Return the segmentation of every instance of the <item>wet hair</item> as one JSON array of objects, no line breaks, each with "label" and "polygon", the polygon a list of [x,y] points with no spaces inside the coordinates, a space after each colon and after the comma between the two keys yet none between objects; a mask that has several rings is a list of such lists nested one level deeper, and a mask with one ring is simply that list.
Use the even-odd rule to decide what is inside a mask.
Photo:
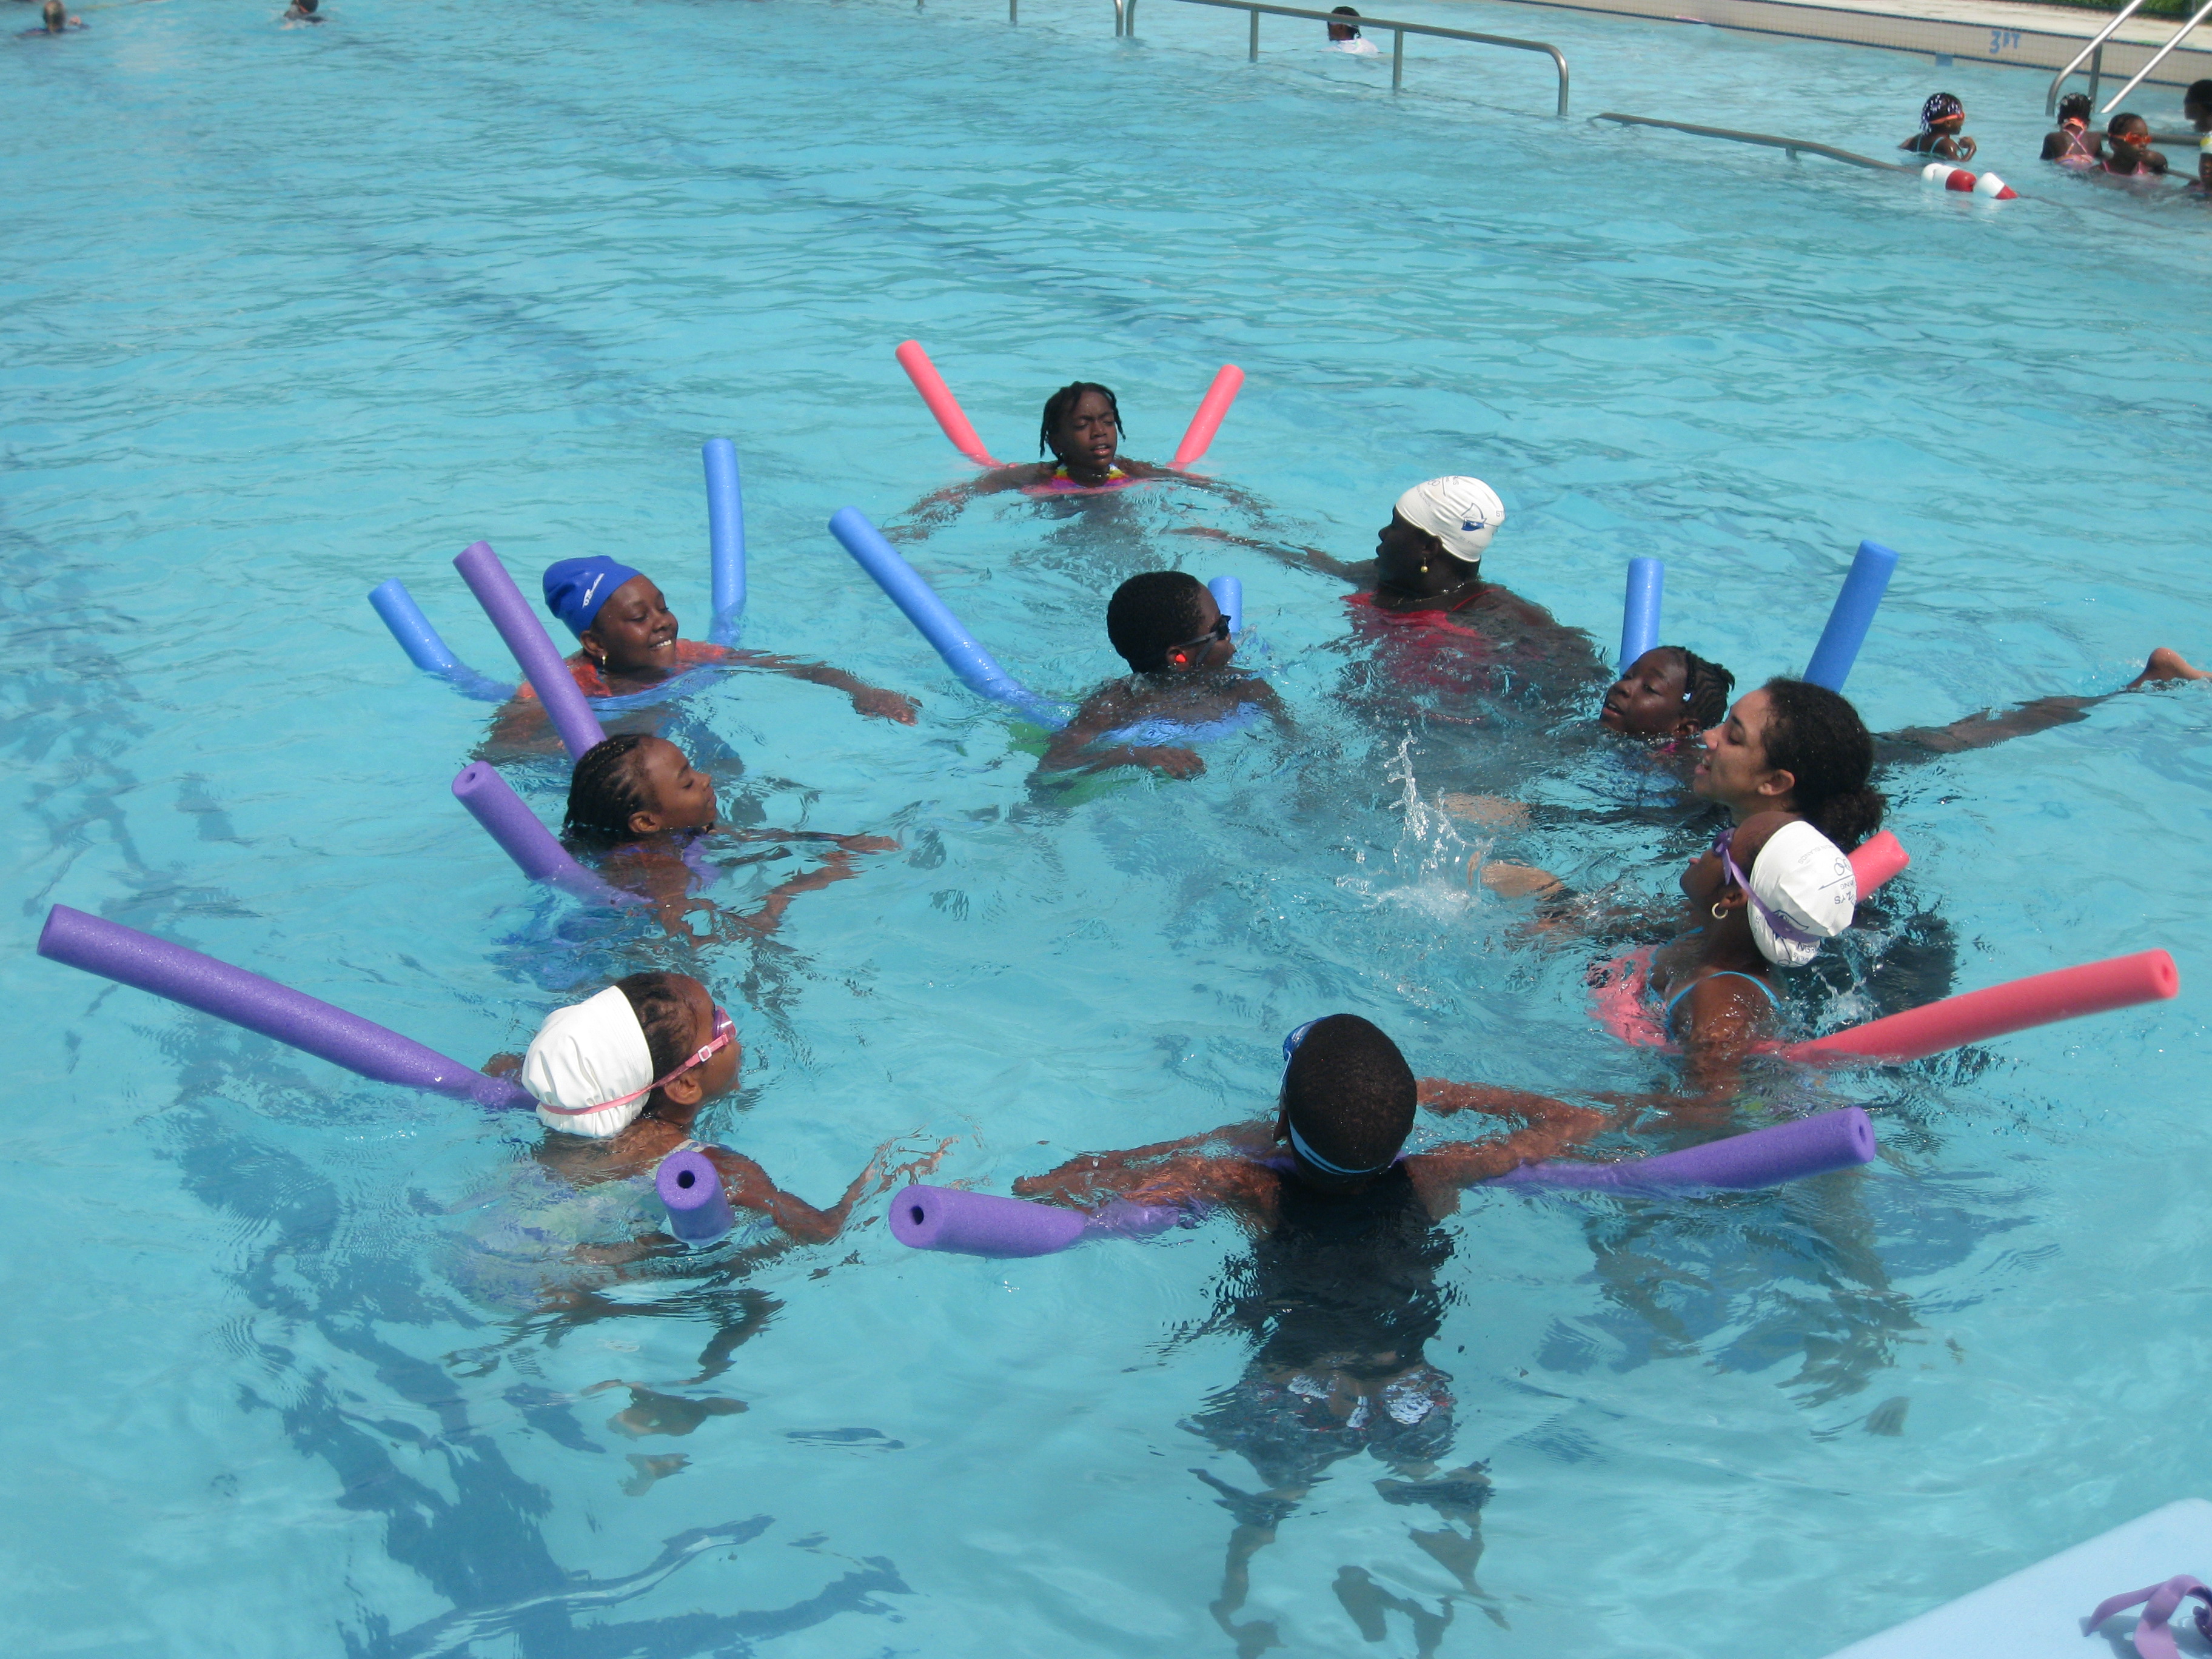
[{"label": "wet hair", "polygon": [[1200,599],[1206,591],[1196,578],[1181,570],[1143,573],[1121,583],[1109,602],[1106,622],[1109,641],[1135,673],[1158,672],[1165,667],[1165,653],[1170,647],[1194,640],[1205,626]]},{"label": "wet hair", "polygon": [[319,0],[293,0],[293,3],[296,5],[303,13],[313,14],[316,11]]},{"label": "wet hair", "polygon": [[629,823],[634,813],[651,811],[652,802],[645,797],[641,748],[650,739],[648,734],[626,733],[611,737],[592,747],[577,762],[572,776],[563,833],[573,838],[611,846],[637,839]]},{"label": "wet hair", "polygon": [[2212,79],[2201,79],[2190,84],[2184,94],[2185,106],[2193,105],[2212,109]]},{"label": "wet hair", "polygon": [[1827,838],[1846,852],[1859,845],[1880,827],[1886,804],[1884,795],[1869,786],[1875,756],[1872,737],[1853,706],[1836,691],[1807,681],[1778,677],[1765,683],[1771,705],[1761,742],[1768,767],[1790,771],[1795,780],[1790,793],[1796,807]]},{"label": "wet hair", "polygon": [[2080,118],[2086,123],[2093,112],[2094,107],[2093,100],[2087,94],[2075,93],[2067,95],[2060,100],[2057,108],[2057,118],[2062,121],[2070,118]]},{"label": "wet hair", "polygon": [[670,972],[651,971],[630,975],[615,983],[632,1008],[647,1042],[653,1074],[660,1078],[676,1070],[693,1053],[691,1012],[681,988],[687,976]]},{"label": "wet hair", "polygon": [[1039,454],[1055,453],[1051,441],[1054,428],[1064,417],[1071,414],[1085,393],[1097,392],[1104,398],[1113,416],[1117,432],[1121,431],[1121,420],[1114,392],[1109,388],[1097,383],[1078,381],[1060,388],[1048,398],[1044,406],[1041,422]]},{"label": "wet hair", "polygon": [[1701,730],[1718,724],[1725,718],[1736,680],[1732,672],[1721,664],[1704,659],[1683,647],[1671,646],[1659,647],[1678,657],[1683,664],[1686,693],[1681,713],[1695,720]]},{"label": "wet hair", "polygon": [[1339,1014],[1320,1019],[1309,1029],[1285,1067],[1281,1102],[1301,1136],[1319,1156],[1346,1170],[1379,1170],[1397,1156],[1413,1126],[1418,1091],[1413,1073],[1395,1043],[1376,1026],[1358,1015]]},{"label": "wet hair", "polygon": [[66,10],[62,0],[47,0],[42,9],[42,22],[50,30],[66,21]]},{"label": "wet hair", "polygon": [[2107,137],[2117,137],[2130,135],[2139,129],[2148,135],[2148,126],[2144,118],[2136,113],[2123,112],[2113,116],[2108,123],[2106,132]]}]

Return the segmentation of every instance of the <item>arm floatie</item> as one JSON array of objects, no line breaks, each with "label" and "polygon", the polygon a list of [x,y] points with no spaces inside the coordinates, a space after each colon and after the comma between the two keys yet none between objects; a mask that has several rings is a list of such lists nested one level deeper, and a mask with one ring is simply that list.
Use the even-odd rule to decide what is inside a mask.
[{"label": "arm floatie", "polygon": [[195,951],[58,904],[51,909],[36,948],[41,955],[215,1016],[376,1081],[413,1086],[495,1107],[534,1108],[535,1102],[517,1083],[486,1075],[364,1018]]},{"label": "arm floatie", "polygon": [[2179,989],[2178,969],[2167,951],[2154,950],[2034,975],[1951,998],[1782,1049],[1784,1057],[1802,1063],[1903,1063],[1963,1045],[2039,1025],[2175,996]]},{"label": "arm floatie", "polygon": [[911,1249],[995,1257],[1024,1257],[1053,1254],[1095,1237],[1145,1238],[1185,1223],[1194,1212],[1179,1206],[1141,1205],[1117,1200],[1094,1214],[1050,1205],[959,1189],[916,1184],[904,1188],[892,1200],[889,1219],[894,1237]]},{"label": "arm floatie", "polygon": [[571,758],[579,759],[605,736],[570,669],[488,542],[478,541],[458,556],[453,562],[537,692]]},{"label": "arm floatie", "polygon": [[1863,1109],[1852,1107],[1742,1133],[1671,1153],[1610,1164],[1565,1161],[1524,1165],[1486,1183],[1494,1185],[1664,1194],[1705,1189],[1756,1189],[1865,1164],[1876,1156],[1877,1142],[1871,1122]]}]

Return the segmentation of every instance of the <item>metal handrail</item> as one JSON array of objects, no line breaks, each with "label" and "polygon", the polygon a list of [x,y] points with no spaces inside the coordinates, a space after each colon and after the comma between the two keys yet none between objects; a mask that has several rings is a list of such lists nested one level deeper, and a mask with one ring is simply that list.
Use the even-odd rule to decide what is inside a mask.
[{"label": "metal handrail", "polygon": [[2207,3],[2191,17],[2143,67],[2100,112],[2107,115],[2155,69],[2212,11],[2212,0],[2207,0]]},{"label": "metal handrail", "polygon": [[2085,59],[2094,58],[2090,74],[2089,99],[2094,106],[2101,69],[2102,48],[2115,31],[2144,3],[2146,0],[2129,0],[2129,3],[2114,16],[2053,78],[2046,94],[2046,115],[2054,113],[2062,85],[2079,67]]},{"label": "metal handrail", "polygon": [[[1182,3],[1244,10],[1252,15],[1249,61],[1257,61],[1260,16],[1266,15],[1334,23],[1352,23],[1362,29],[1389,29],[1394,33],[1392,90],[1402,90],[1405,36],[1408,33],[1470,41],[1544,53],[1553,59],[1558,74],[1557,116],[1565,118],[1569,106],[1569,69],[1562,52],[1549,43],[1440,27],[1363,16],[1353,19],[1329,12],[1263,3],[1260,0],[1179,0]],[[1133,35],[1136,0],[1117,0],[1127,8],[1121,16],[1121,33]]]},{"label": "metal handrail", "polygon": [[1857,155],[1830,145],[1772,136],[1698,125],[1613,112],[1601,112],[1592,119],[1667,129],[1786,150],[1793,160],[1801,152],[1814,154],[1869,169],[1914,173],[1922,172],[1922,167],[1886,161]]}]

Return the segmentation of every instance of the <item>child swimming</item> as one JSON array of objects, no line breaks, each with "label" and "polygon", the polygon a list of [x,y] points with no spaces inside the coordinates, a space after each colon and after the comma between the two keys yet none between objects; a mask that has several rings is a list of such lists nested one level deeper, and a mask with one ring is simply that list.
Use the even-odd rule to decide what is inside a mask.
[{"label": "child swimming", "polygon": [[2169,169],[2166,156],[2150,147],[2150,131],[2148,122],[2140,115],[2124,112],[2111,118],[2106,133],[2107,152],[2099,169],[2102,175],[2134,179],[2148,179],[2165,174]]},{"label": "child swimming", "polygon": [[1961,100],[1948,92],[1939,92],[1926,99],[1920,115],[1920,131],[1899,144],[1899,149],[1935,158],[1965,162],[1971,161],[1978,149],[1975,140],[1962,134],[1966,112]]},{"label": "child swimming", "polygon": [[[679,623],[656,584],[633,568],[605,556],[557,561],[544,571],[541,584],[546,605],[577,637],[580,649],[566,659],[577,684],[588,697],[614,697],[644,692],[691,668],[708,664],[763,669],[844,691],[858,714],[913,725],[918,706],[904,696],[873,686],[830,665],[680,638]],[[534,690],[526,683],[495,720],[491,744],[502,748],[543,746],[551,741],[550,726]]]},{"label": "child swimming", "polygon": [[1142,766],[1176,778],[1193,777],[1205,769],[1196,751],[1170,740],[1225,734],[1249,715],[1264,712],[1287,726],[1290,719],[1278,696],[1265,681],[1231,667],[1235,651],[1227,622],[1206,586],[1182,571],[1153,571],[1122,582],[1109,601],[1106,619],[1109,638],[1132,670],[1130,678],[1112,682],[1087,698],[1068,725],[1057,733],[1039,763],[1040,772],[1095,772],[1125,765]]},{"label": "child swimming", "polygon": [[894,541],[916,542],[957,515],[970,500],[1017,489],[1038,496],[1093,495],[1145,481],[1163,480],[1197,486],[1245,504],[1243,493],[1206,477],[1133,459],[1120,453],[1123,428],[1115,392],[1095,382],[1076,381],[1053,393],[1044,404],[1040,427],[1039,453],[1050,453],[1052,460],[1000,467],[923,498],[885,533]]},{"label": "child swimming", "polygon": [[2061,99],[2057,112],[2059,126],[2045,137],[2039,159],[2077,170],[2088,170],[2102,162],[2102,137],[2087,131],[2094,107],[2092,99],[2085,94],[2075,93]]},{"label": "child swimming", "polygon": [[[536,1102],[538,1119],[554,1134],[538,1151],[539,1161],[574,1186],[649,1175],[666,1156],[690,1142],[692,1124],[703,1106],[727,1093],[737,1079],[743,1051],[732,1019],[698,980],[676,972],[630,975],[584,1001],[558,1009],[547,1017],[523,1056],[495,1055],[484,1069],[492,1075],[514,1075]],[[720,1146],[700,1148],[720,1172],[732,1205],[766,1215],[789,1242],[823,1243],[836,1237],[859,1200],[934,1165],[933,1155],[895,1170],[884,1167],[892,1143],[885,1144],[832,1206],[821,1210],[777,1187],[757,1162]]]},{"label": "child swimming", "polygon": [[[1479,1464],[1440,1471],[1454,1439],[1452,1381],[1424,1352],[1442,1325],[1446,1298],[1435,1280],[1454,1245],[1437,1224],[1456,1210],[1462,1190],[1525,1164],[1555,1157],[1608,1126],[1603,1113],[1534,1095],[1417,1081],[1395,1042],[1364,1018],[1342,1013],[1312,1021],[1290,1034],[1276,1114],[1178,1141],[1074,1160],[1047,1174],[1015,1182],[1017,1194],[1085,1209],[1121,1196],[1147,1204],[1205,1204],[1224,1208],[1254,1236],[1249,1255],[1227,1269],[1207,1330],[1237,1330],[1254,1349],[1242,1376],[1184,1425],[1218,1449],[1243,1455],[1264,1486],[1250,1494],[1200,1470],[1236,1520],[1215,1618],[1233,1638],[1265,1629],[1231,1623],[1244,1601],[1249,1560],[1332,1464],[1365,1450],[1397,1477],[1376,1483],[1387,1502],[1427,1506],[1445,1521],[1443,1532],[1414,1533],[1413,1539],[1470,1589],[1480,1548],[1478,1513],[1491,1485]],[[1421,1092],[1521,1121],[1503,1136],[1402,1153]]]},{"label": "child swimming", "polygon": [[[720,810],[713,780],[665,739],[626,732],[605,739],[580,758],[572,777],[563,835],[577,849],[596,854],[601,872],[613,884],[651,899],[667,933],[690,939],[763,936],[775,928],[793,897],[856,874],[851,858],[854,854],[896,850],[899,843],[886,837],[759,829],[720,830],[731,840],[756,842],[822,842],[834,846],[817,869],[786,880],[770,890],[755,910],[741,917],[725,911],[694,890],[720,873],[710,865],[702,869],[698,850],[707,836],[718,833]],[[706,914],[708,931],[695,934],[687,918],[695,911]]]}]

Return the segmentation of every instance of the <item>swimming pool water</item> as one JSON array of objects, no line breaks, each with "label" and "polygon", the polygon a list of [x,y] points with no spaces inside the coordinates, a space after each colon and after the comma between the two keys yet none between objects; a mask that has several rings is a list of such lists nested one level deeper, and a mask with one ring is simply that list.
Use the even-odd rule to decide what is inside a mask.
[{"label": "swimming pool water", "polygon": [[[1236,1651],[1210,1614],[1233,1521],[1192,1469],[1253,1491],[1252,1471],[1181,1427],[1243,1367],[1237,1337],[1199,1334],[1237,1243],[1223,1226],[1016,1264],[908,1255],[869,1217],[835,1247],[623,1281],[562,1260],[568,1240],[620,1237],[634,1194],[550,1187],[522,1124],[368,1084],[29,954],[45,907],[66,902],[254,967],[467,1059],[518,1046],[555,1001],[641,960],[682,963],[528,890],[446,793],[486,713],[408,669],[362,599],[398,574],[477,667],[507,666],[445,561],[485,536],[517,570],[604,550],[659,575],[695,633],[706,621],[700,441],[734,437],[747,479],[751,645],[827,659],[923,699],[918,728],[858,720],[834,693],[751,674],[700,695],[689,717],[744,761],[725,793],[768,823],[897,835],[902,849],[796,906],[775,941],[700,958],[748,1042],[745,1087],[708,1121],[799,1194],[827,1202],[882,1141],[954,1142],[940,1175],[995,1189],[1069,1155],[1232,1121],[1269,1097],[1285,1028],[1334,1007],[1376,1018],[1424,1070],[1563,1091],[1651,1086],[1664,1072],[1592,1027],[1576,951],[1541,946],[1465,875],[1476,850],[1656,892],[1677,844],[1620,812],[1492,841],[1437,813],[1442,791],[1516,782],[1537,803],[1619,805],[1622,780],[1520,726],[1414,733],[1349,702],[1337,586],[1173,532],[1253,521],[1180,495],[1073,512],[1002,497],[921,544],[915,558],[1012,670],[1068,696],[1112,672],[1097,617],[1113,580],[1159,562],[1237,574],[1299,732],[1218,746],[1200,781],[1039,793],[1003,720],[964,695],[822,529],[848,502],[881,520],[963,472],[890,361],[902,337],[928,343],[997,452],[1018,459],[1043,393],[1079,374],[1117,387],[1133,454],[1163,458],[1219,362],[1251,377],[1209,460],[1291,538],[1357,556],[1399,489],[1435,472],[1480,472],[1509,503],[1492,574],[1609,643],[1627,556],[1668,561],[1668,629],[1749,678],[1800,665],[1859,537],[1905,557],[1850,690],[1878,729],[2124,681],[2154,643],[2212,652],[2203,590],[2203,216],[2038,176],[2039,76],[1482,3],[1400,11],[1560,42],[1575,65],[1577,118],[1555,123],[1542,59],[1419,49],[1396,100],[1382,65],[1324,59],[1285,26],[1249,69],[1241,17],[1147,0],[1138,42],[1115,41],[1104,6],[866,3],[434,9],[335,2],[321,30],[176,0],[94,10],[84,35],[6,44],[4,536],[13,1143],[0,1178],[10,1313],[0,1333],[8,1650],[121,1655],[1144,1655]],[[1457,1459],[1489,1466],[1478,1598],[1413,1535],[1430,1512],[1387,1502],[1365,1458],[1339,1465],[1252,1560],[1247,1652],[1815,1656],[2201,1486],[2205,1323],[2201,925],[2212,770],[2202,687],[1895,778],[1893,825],[1916,856],[1898,905],[1959,989],[2156,944],[2181,963],[2182,1000],[1826,1088],[1875,1111],[1887,1153],[1868,1176],[1762,1198],[1648,1205],[1476,1196],[1455,1223],[1439,1364],[1457,1379]],[[2045,198],[1992,208],[1877,175],[1583,119],[1601,108],[1792,133],[1880,152],[1939,82],[1966,96],[1989,164]],[[509,774],[551,817],[560,770]]]}]

